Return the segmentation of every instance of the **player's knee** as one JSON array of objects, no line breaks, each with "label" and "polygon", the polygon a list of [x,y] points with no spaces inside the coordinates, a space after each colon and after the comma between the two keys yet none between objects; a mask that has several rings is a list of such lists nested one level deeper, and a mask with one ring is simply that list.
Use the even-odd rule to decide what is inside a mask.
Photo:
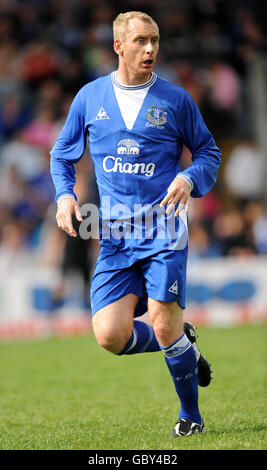
[{"label": "player's knee", "polygon": [[96,338],[99,345],[106,350],[112,353],[116,354],[120,352],[121,351],[123,347],[120,342],[116,335],[115,335],[110,332],[103,332],[103,330],[100,334],[100,332],[95,333]]},{"label": "player's knee", "polygon": [[150,319],[152,323],[156,336],[159,342],[163,346],[168,345],[177,339],[183,332],[183,320],[182,315],[180,309],[173,305],[161,302],[154,302],[150,312]]},{"label": "player's knee", "polygon": [[172,331],[167,322],[160,320],[159,320],[154,323],[154,331],[157,338],[159,342],[162,346],[166,346],[164,345],[169,344],[173,341],[171,339]]},{"label": "player's knee", "polygon": [[103,328],[95,327],[94,329],[94,333],[97,341],[100,346],[106,350],[114,354],[119,354],[122,350],[124,346],[125,342],[125,341],[122,337],[122,335],[117,331],[111,328],[101,327]]}]

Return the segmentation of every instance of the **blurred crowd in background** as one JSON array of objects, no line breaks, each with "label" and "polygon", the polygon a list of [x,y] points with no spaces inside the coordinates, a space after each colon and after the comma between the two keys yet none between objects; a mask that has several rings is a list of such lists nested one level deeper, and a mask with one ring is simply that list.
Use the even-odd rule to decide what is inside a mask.
[{"label": "blurred crowd in background", "polygon": [[[162,77],[182,86],[189,91],[198,105],[206,122],[223,154],[223,161],[218,181],[214,189],[202,199],[192,199],[189,215],[191,244],[190,249],[191,259],[215,256],[253,256],[267,252],[267,228],[265,176],[267,155],[263,155],[254,133],[249,85],[249,65],[256,53],[265,56],[267,52],[267,38],[266,33],[267,5],[264,1],[190,0],[0,0],[0,267],[12,269],[32,263],[61,269],[64,274],[72,264],[81,266],[86,280],[88,275],[87,264],[93,266],[99,243],[79,239],[71,240],[56,227],[56,213],[55,194],[49,171],[49,153],[61,129],[73,97],[85,83],[117,68],[117,58],[113,50],[112,21],[118,13],[130,10],[141,10],[153,16],[160,26],[161,42],[156,72]],[[80,203],[98,201],[92,162],[86,148],[87,157],[82,159],[77,166],[77,192]],[[183,161],[186,166],[190,161],[190,153],[185,148]]]}]

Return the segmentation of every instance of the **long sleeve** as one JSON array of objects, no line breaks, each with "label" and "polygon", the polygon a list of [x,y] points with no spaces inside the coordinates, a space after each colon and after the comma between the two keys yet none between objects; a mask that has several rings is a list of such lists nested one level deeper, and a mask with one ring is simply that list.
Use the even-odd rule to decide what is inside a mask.
[{"label": "long sleeve", "polygon": [[86,130],[84,126],[84,117],[83,104],[80,91],[74,99],[70,108],[65,124],[50,153],[51,157],[50,164],[50,168],[51,174],[56,191],[56,201],[62,194],[71,194],[77,199],[73,189],[76,181],[74,164],[78,162],[83,155],[86,143]]},{"label": "long sleeve", "polygon": [[221,159],[221,153],[219,149],[216,145],[213,136],[207,128],[197,106],[189,94],[185,91],[184,104],[181,108],[179,119],[179,123],[182,123],[182,135],[185,144],[192,153],[192,165],[182,172],[177,175],[183,177],[188,181],[192,189],[191,194],[192,197],[201,197],[208,193],[216,181]]}]

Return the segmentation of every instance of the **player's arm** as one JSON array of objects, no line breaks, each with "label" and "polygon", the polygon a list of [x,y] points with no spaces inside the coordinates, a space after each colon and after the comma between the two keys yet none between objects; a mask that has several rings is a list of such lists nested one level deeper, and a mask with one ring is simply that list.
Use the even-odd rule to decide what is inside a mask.
[{"label": "player's arm", "polygon": [[185,145],[192,152],[192,164],[182,172],[178,173],[177,177],[184,178],[189,184],[191,192],[191,196],[196,198],[201,197],[208,193],[214,185],[216,181],[221,160],[221,153],[219,149],[216,145],[213,137],[204,122],[200,112],[196,104],[188,92],[185,91],[183,105],[178,116],[177,116],[179,128],[182,132],[182,137]]},{"label": "player's arm", "polygon": [[187,212],[189,202],[191,189],[190,188],[190,184],[183,178],[178,175],[172,182],[169,186],[167,190],[167,194],[160,204],[162,208],[167,204],[166,214],[169,214],[175,207],[178,203],[175,213],[176,218],[179,214],[181,208],[185,206]]},{"label": "player's arm", "polygon": [[70,196],[66,195],[66,196],[58,201],[58,207],[56,217],[58,227],[70,235],[70,236],[77,237],[77,233],[73,227],[72,220],[73,214],[79,222],[82,222],[83,220],[81,215],[79,206],[76,200]]},{"label": "player's arm", "polygon": [[177,217],[181,208],[185,204],[187,209],[190,196],[195,197],[201,197],[210,191],[216,180],[221,158],[221,153],[215,143],[212,135],[205,125],[199,110],[197,106],[189,94],[185,92],[183,104],[177,114],[177,126],[182,133],[183,140],[186,146],[192,152],[192,165],[188,168],[177,175],[168,188],[166,197],[161,201],[161,206],[167,205],[166,213],[171,212],[176,204],[179,204],[174,215]]},{"label": "player's arm", "polygon": [[82,221],[82,219],[76,196],[73,189],[76,181],[74,164],[78,162],[83,155],[85,149],[86,133],[84,126],[84,118],[83,103],[79,92],[73,101],[63,128],[56,142],[51,151],[50,170],[53,181],[56,191],[56,199],[58,206],[56,218],[59,227],[70,235],[75,237],[77,234],[73,227],[72,220],[74,214],[78,221]]}]

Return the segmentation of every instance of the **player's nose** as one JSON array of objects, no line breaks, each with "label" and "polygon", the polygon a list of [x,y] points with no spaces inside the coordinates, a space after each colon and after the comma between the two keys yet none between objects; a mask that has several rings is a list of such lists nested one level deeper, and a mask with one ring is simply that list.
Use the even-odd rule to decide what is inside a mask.
[{"label": "player's nose", "polygon": [[154,50],[154,43],[153,45],[152,41],[148,41],[146,45],[146,53],[149,54],[153,54]]}]

